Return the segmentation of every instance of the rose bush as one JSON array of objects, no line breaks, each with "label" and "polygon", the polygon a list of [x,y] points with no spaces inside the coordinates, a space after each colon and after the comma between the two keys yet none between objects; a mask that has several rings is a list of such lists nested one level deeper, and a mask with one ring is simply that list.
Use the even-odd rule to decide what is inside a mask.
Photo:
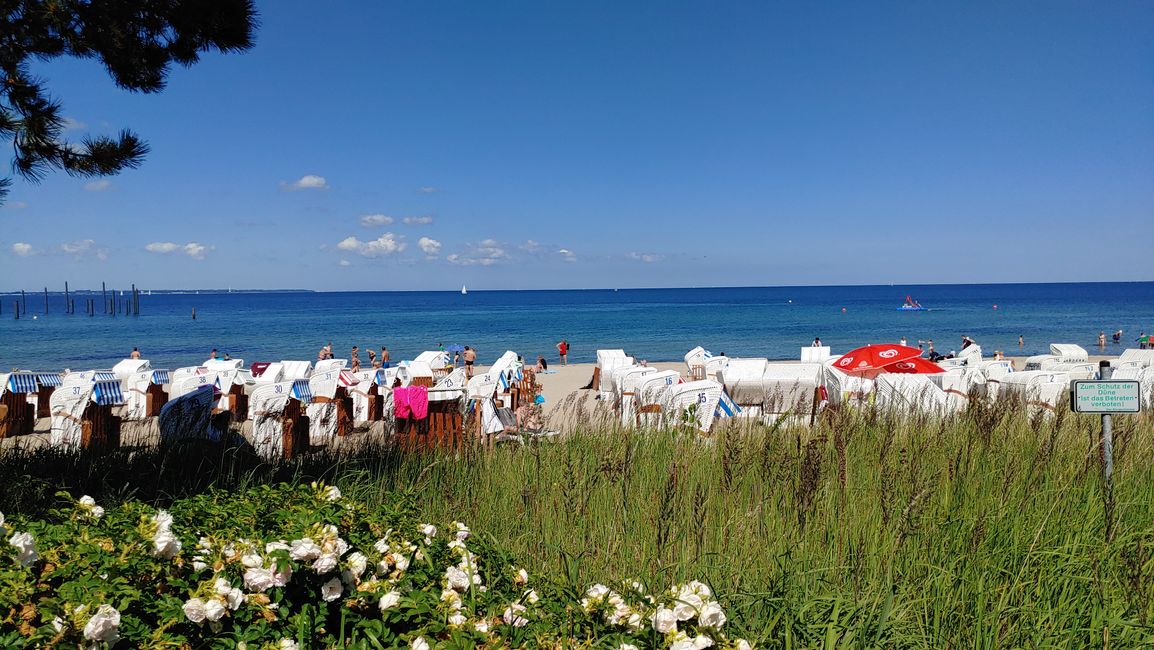
[{"label": "rose bush", "polygon": [[582,592],[534,578],[488,541],[457,520],[441,527],[419,519],[411,501],[395,495],[375,506],[344,497],[336,486],[316,485],[258,487],[241,494],[214,492],[176,502],[166,511],[135,502],[104,508],[87,496],[76,499],[61,493],[62,506],[40,521],[0,515],[0,647],[206,647],[239,648],[380,647],[439,648],[597,645],[618,648],[750,648],[748,641],[726,638],[724,609],[707,586],[697,581],[652,594],[641,585],[593,585]]}]

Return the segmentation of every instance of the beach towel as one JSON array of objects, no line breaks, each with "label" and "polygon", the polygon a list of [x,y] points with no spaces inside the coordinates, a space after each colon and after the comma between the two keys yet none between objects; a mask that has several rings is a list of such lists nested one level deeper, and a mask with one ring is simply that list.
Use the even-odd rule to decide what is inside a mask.
[{"label": "beach towel", "polygon": [[408,405],[413,419],[418,420],[422,420],[426,418],[428,414],[428,389],[424,386],[411,386],[408,390]]},{"label": "beach towel", "polygon": [[410,405],[410,388],[406,387],[395,387],[393,391],[394,412],[396,419],[400,420],[409,418],[412,413]]},{"label": "beach towel", "polygon": [[484,434],[493,434],[502,432],[505,427],[497,416],[495,404],[491,398],[485,398],[482,403],[482,415],[481,420]]}]

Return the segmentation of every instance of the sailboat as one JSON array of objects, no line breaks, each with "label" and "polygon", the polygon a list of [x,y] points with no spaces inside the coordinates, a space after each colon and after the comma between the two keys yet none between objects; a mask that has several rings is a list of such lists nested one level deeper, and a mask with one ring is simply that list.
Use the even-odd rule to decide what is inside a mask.
[{"label": "sailboat", "polygon": [[461,294],[463,295],[467,295],[468,292],[464,284],[461,289]]}]

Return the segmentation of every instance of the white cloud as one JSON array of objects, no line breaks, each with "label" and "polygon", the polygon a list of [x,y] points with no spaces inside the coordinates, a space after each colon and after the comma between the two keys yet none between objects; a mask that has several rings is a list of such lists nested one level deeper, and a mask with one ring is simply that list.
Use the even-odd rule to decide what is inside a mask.
[{"label": "white cloud", "polygon": [[35,252],[31,244],[23,242],[17,242],[11,245],[11,250],[13,254],[22,257],[28,257],[34,255]]},{"label": "white cloud", "polygon": [[360,222],[363,227],[372,227],[392,224],[395,221],[393,217],[380,214],[372,214],[370,215],[364,215],[360,217]]},{"label": "white cloud", "polygon": [[23,209],[28,207],[27,202],[17,201],[7,203],[2,206],[9,209]]},{"label": "white cloud", "polygon": [[418,241],[418,245],[427,257],[433,258],[439,254],[442,244],[437,240],[427,237],[421,237]]},{"label": "white cloud", "polygon": [[145,250],[149,252],[165,254],[176,251],[181,245],[171,242],[153,242],[145,245]]},{"label": "white cloud", "polygon": [[430,186],[423,186],[418,189],[419,192],[425,194],[431,194],[439,192],[439,188]]},{"label": "white cloud", "polygon": [[205,258],[206,253],[214,249],[212,246],[207,246],[194,242],[189,242],[182,247],[182,251],[187,255],[193,259],[201,260]]},{"label": "white cloud", "polygon": [[62,121],[63,127],[65,131],[74,130],[82,130],[87,129],[87,125],[84,123],[69,117],[65,117]]},{"label": "white cloud", "polygon": [[627,256],[628,259],[649,263],[654,263],[662,260],[663,256],[656,254],[630,252]]},{"label": "white cloud", "polygon": [[565,262],[576,262],[577,260],[576,254],[569,250],[564,248],[557,250],[559,255],[561,255]]},{"label": "white cloud", "polygon": [[474,265],[489,266],[509,261],[509,255],[501,245],[495,239],[486,239],[479,242],[468,245],[466,251],[462,254],[454,253],[445,257],[450,263],[463,266],[470,266]]},{"label": "white cloud", "polygon": [[386,232],[376,239],[369,241],[362,241],[354,236],[348,237],[337,244],[337,249],[353,252],[361,256],[369,258],[384,257],[403,251],[406,246],[403,240],[403,236],[399,236]]},{"label": "white cloud", "polygon": [[200,260],[205,259],[207,253],[214,250],[214,246],[208,246],[195,242],[189,242],[185,244],[181,244],[172,242],[153,242],[145,245],[145,250],[149,252],[161,254],[168,254],[176,252],[182,253],[193,259]]},{"label": "white cloud", "polygon": [[102,261],[107,259],[107,250],[105,249],[96,247],[94,240],[89,239],[60,243],[59,250],[65,254],[70,255],[79,260],[90,257],[94,257]]},{"label": "white cloud", "polygon": [[317,189],[322,190],[330,188],[326,180],[323,176],[308,174],[293,182],[289,183],[281,182],[282,188],[291,191]]},{"label": "white cloud", "polygon": [[433,217],[430,215],[424,215],[420,216],[403,217],[403,223],[408,225],[425,224],[429,224],[433,222]]},{"label": "white cloud", "polygon": [[338,265],[342,267],[347,267],[351,266],[351,262],[348,261],[348,260],[343,259],[339,260]]},{"label": "white cloud", "polygon": [[533,254],[539,253],[542,249],[542,245],[538,242],[534,240],[528,240],[518,247],[518,248],[523,251]]},{"label": "white cloud", "polygon": [[84,189],[88,191],[98,192],[106,190],[112,186],[111,182],[106,179],[95,180],[84,185]]}]

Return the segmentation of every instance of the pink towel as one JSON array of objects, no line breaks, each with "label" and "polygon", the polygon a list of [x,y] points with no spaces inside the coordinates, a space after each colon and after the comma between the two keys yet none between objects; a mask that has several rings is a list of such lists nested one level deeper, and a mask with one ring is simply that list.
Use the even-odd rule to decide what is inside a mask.
[{"label": "pink towel", "polygon": [[428,392],[426,387],[422,386],[413,386],[409,388],[409,394],[408,399],[413,418],[417,420],[422,420],[426,418],[428,414]]},{"label": "pink towel", "polygon": [[394,410],[396,419],[406,419],[410,417],[411,412],[409,388],[403,387],[397,387],[393,389]]}]

